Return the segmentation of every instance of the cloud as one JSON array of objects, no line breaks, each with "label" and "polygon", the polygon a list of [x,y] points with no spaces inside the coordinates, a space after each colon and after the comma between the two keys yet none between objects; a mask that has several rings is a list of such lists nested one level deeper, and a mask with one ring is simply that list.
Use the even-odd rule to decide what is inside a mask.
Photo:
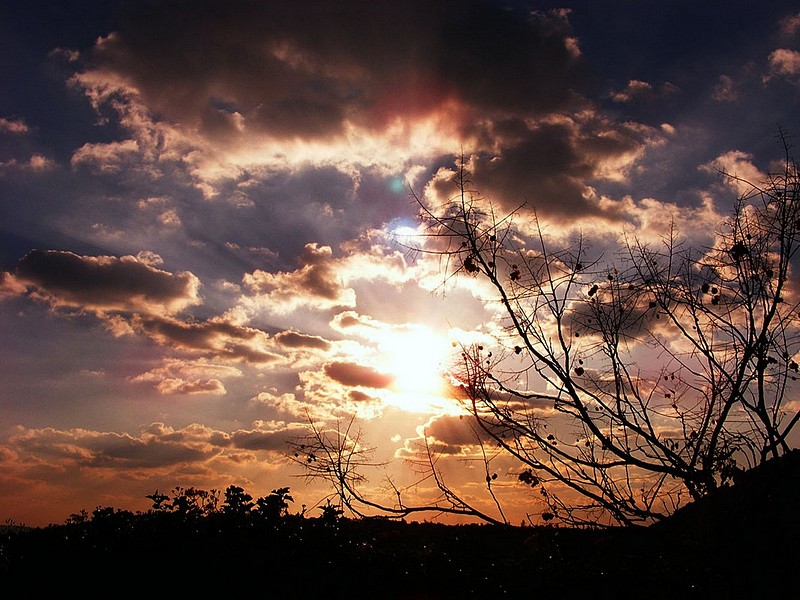
[{"label": "cloud", "polygon": [[70,164],[74,167],[85,166],[95,171],[105,173],[119,173],[125,165],[137,163],[140,159],[140,151],[139,144],[134,140],[125,140],[121,142],[103,143],[91,143],[85,144],[73,153]]},{"label": "cloud", "polygon": [[244,327],[218,319],[212,319],[200,322],[186,322],[175,319],[151,317],[134,317],[128,323],[132,330],[142,333],[163,345],[220,359],[239,361],[259,365],[274,363],[282,360],[281,356],[271,351],[272,346],[268,334],[256,328]]},{"label": "cloud", "polygon": [[308,335],[292,331],[285,331],[277,334],[274,337],[275,342],[280,346],[292,349],[309,349],[326,351],[331,348],[331,343],[323,338],[316,336]]},{"label": "cloud", "polygon": [[102,314],[110,312],[132,312],[148,314],[173,314],[200,303],[198,291],[200,283],[196,276],[189,272],[175,274],[155,268],[133,256],[83,256],[70,252],[50,250],[33,250],[21,258],[14,273],[5,275],[7,286],[12,278],[17,289],[24,286],[31,297],[48,303],[55,308],[74,308]]},{"label": "cloud", "polygon": [[797,83],[800,79],[800,52],[789,49],[777,49],[770,54],[769,59],[769,72],[764,80],[769,80],[773,78],[784,78]]},{"label": "cloud", "polygon": [[781,34],[787,37],[794,37],[800,30],[800,13],[792,15],[790,15],[784,18],[780,23],[780,28]]},{"label": "cloud", "polygon": [[205,361],[187,361],[176,359],[166,359],[164,365],[128,379],[134,382],[146,382],[155,384],[157,390],[164,395],[172,394],[185,395],[201,394],[222,395],[226,394],[226,390],[220,378],[241,377],[244,373],[235,367],[210,363]]},{"label": "cloud", "polygon": [[5,172],[20,172],[41,173],[53,170],[57,168],[56,162],[52,159],[40,154],[34,154],[26,161],[21,161],[14,159],[4,162],[0,162],[0,176]]},{"label": "cloud", "polygon": [[80,428],[65,429],[16,427],[0,443],[0,507],[20,522],[41,525],[60,522],[81,507],[92,507],[102,503],[121,508],[146,510],[151,506],[144,496],[155,489],[168,490],[176,486],[221,490],[232,483],[246,486],[253,493],[257,489],[269,490],[286,484],[286,479],[275,479],[276,467],[286,465],[287,441],[306,434],[305,425],[282,422],[256,421],[251,425],[229,432],[194,423],[178,428],[157,422],[130,432],[116,433]]},{"label": "cloud", "polygon": [[276,409],[282,413],[305,419],[310,417],[317,418],[321,416],[314,405],[298,400],[294,393],[285,393],[278,395],[275,389],[272,390],[259,392],[258,395],[250,400],[251,404],[265,406]]},{"label": "cloud", "polygon": [[651,102],[678,91],[678,89],[675,85],[668,82],[663,84],[657,89],[651,84],[644,81],[634,79],[629,81],[625,88],[620,91],[611,93],[610,97],[614,102],[621,103],[631,103],[639,101],[647,102]]},{"label": "cloud", "polygon": [[357,403],[361,403],[366,404],[378,402],[380,400],[375,397],[356,389],[348,391],[348,397],[352,402]]},{"label": "cloud", "polygon": [[[281,355],[274,352],[275,344],[267,333],[259,329],[236,324],[223,317],[183,320],[175,316],[189,307],[201,304],[199,279],[190,272],[174,274],[154,267],[162,260],[157,254],[142,252],[137,257],[81,256],[70,252],[33,250],[19,260],[15,273],[3,272],[0,284],[0,296],[6,297],[24,295],[49,304],[52,308],[93,313],[102,320],[108,331],[117,336],[139,334],[170,348],[223,360],[239,361],[257,365],[264,365],[281,361]],[[182,377],[169,377],[170,381],[163,380],[158,385],[161,393],[224,393],[224,386],[216,378],[187,380]],[[325,340],[309,338],[305,341],[310,347]],[[299,343],[300,337],[289,337],[289,343]]]},{"label": "cloud", "polygon": [[[137,211],[131,215],[136,223],[135,227],[141,227],[145,231],[150,229],[163,236],[166,233],[181,234],[184,223],[181,214],[181,208],[175,200],[169,196],[159,196],[157,197],[149,197],[137,200],[135,204]],[[98,224],[93,226],[96,231],[104,227]]]},{"label": "cloud", "polygon": [[6,271],[0,271],[0,299],[21,296],[25,294],[27,289],[26,285],[11,273]]},{"label": "cloud", "polygon": [[430,328],[417,322],[395,323],[388,323],[354,311],[345,311],[336,315],[330,320],[329,325],[333,330],[339,332],[351,340],[357,338],[367,343],[368,346],[384,351],[389,347],[397,351],[396,343],[401,342],[408,342],[413,339],[418,344],[422,335],[422,342],[429,341],[423,335],[431,335]]},{"label": "cloud", "polygon": [[243,293],[239,300],[239,307],[246,315],[264,311],[276,315],[285,315],[300,309],[323,310],[356,307],[356,291],[351,286],[363,281],[373,284],[381,280],[391,284],[401,284],[412,280],[420,274],[420,266],[411,267],[400,252],[387,246],[386,233],[373,231],[341,244],[342,256],[335,257],[332,248],[314,242],[306,244],[297,259],[300,265],[296,270],[272,272],[260,269],[244,275],[242,281]]},{"label": "cloud", "polygon": [[720,75],[716,84],[712,95],[713,99],[719,102],[735,102],[738,98],[737,85],[733,78],[727,75]]},{"label": "cloud", "polygon": [[371,368],[353,363],[340,362],[314,365],[307,370],[298,371],[297,375],[300,381],[295,393],[279,393],[276,388],[260,392],[249,402],[254,406],[275,409],[284,414],[301,419],[305,422],[310,418],[315,420],[324,421],[356,415],[359,419],[370,420],[380,416],[383,406],[381,398],[369,391],[381,386],[381,391],[385,390],[388,377]]},{"label": "cloud", "polygon": [[648,99],[654,96],[653,86],[646,82],[638,80],[630,80],[624,90],[613,93],[611,97],[614,102],[626,103],[638,98]]},{"label": "cloud", "polygon": [[244,276],[243,283],[253,295],[245,300],[249,304],[255,303],[266,310],[278,313],[287,313],[300,306],[313,306],[317,308],[324,308],[340,306],[355,306],[354,291],[343,287],[336,271],[331,248],[313,243],[307,244],[298,259],[302,266],[295,271],[274,273],[258,270]]},{"label": "cloud", "polygon": [[158,391],[163,394],[177,394],[186,395],[199,394],[222,395],[227,393],[225,388],[222,382],[216,379],[187,381],[178,379],[171,379],[167,378],[160,381],[157,386]]},{"label": "cloud", "polygon": [[485,433],[479,434],[472,420],[468,417],[461,418],[460,416],[447,415],[439,417],[433,418],[426,423],[423,430],[425,435],[449,446],[468,446],[476,444],[481,438],[485,441],[489,439]]},{"label": "cloud", "polygon": [[230,435],[230,440],[233,447],[244,450],[255,451],[264,451],[284,455],[288,448],[288,442],[307,432],[306,425],[281,425],[277,428],[274,423],[256,422],[251,430],[237,430]]},{"label": "cloud", "polygon": [[[412,264],[403,253],[388,246],[390,234],[382,232],[369,232],[359,239],[350,241],[342,244],[342,250],[348,253],[346,257],[341,260],[337,268],[337,272],[348,284],[360,280],[365,280],[375,282],[381,280],[393,284],[401,284],[420,277],[420,263]],[[379,235],[384,239],[371,239]]]},{"label": "cloud", "polygon": [[17,428],[17,432],[9,438],[9,443],[18,453],[37,457],[45,461],[56,461],[86,468],[158,468],[178,463],[209,460],[221,451],[220,445],[209,438],[207,429],[200,426],[191,426],[185,430],[176,432],[157,424],[136,435],[91,431],[82,429],[58,430],[53,428],[35,429]]},{"label": "cloud", "polygon": [[21,134],[28,133],[29,129],[28,125],[23,120],[15,119],[8,119],[0,117],[0,133]]},{"label": "cloud", "polygon": [[[301,2],[290,7],[256,2],[187,6],[180,2],[169,2],[129,14],[124,28],[98,40],[92,54],[92,68],[83,75],[95,74],[94,87],[126,85],[167,121],[181,123],[218,143],[247,131],[271,137],[314,139],[341,136],[350,126],[370,130],[383,128],[398,114],[409,120],[430,114],[453,99],[484,109],[550,110],[569,100],[569,88],[579,75],[575,44],[564,12],[535,13],[504,10],[490,2],[473,3],[468,10],[458,4],[416,1],[400,6],[386,0],[368,3],[342,1],[333,9],[322,9],[317,2]],[[185,10],[191,10],[192,20],[185,19]]]},{"label": "cloud", "polygon": [[361,315],[354,311],[346,311],[337,314],[331,322],[331,327],[336,330],[344,332],[352,328],[366,329],[368,331],[380,330],[380,324],[370,317],[365,315]]},{"label": "cloud", "polygon": [[[180,2],[166,2],[143,13],[133,7],[123,27],[98,41],[73,79],[101,114],[115,113],[132,139],[80,148],[72,162],[108,172],[120,168],[131,155],[147,163],[146,172],[158,173],[172,164],[187,168],[206,198],[238,197],[254,208],[257,182],[269,172],[299,173],[307,164],[337,169],[351,178],[355,193],[366,171],[385,175],[465,149],[475,187],[506,211],[523,204],[556,223],[617,223],[625,217],[618,204],[597,194],[596,184],[626,182],[649,148],[665,141],[662,128],[605,119],[581,92],[591,81],[566,10],[530,11],[503,8],[492,2],[475,2],[467,8],[452,3],[415,2],[401,9],[390,1],[370,3],[343,2],[333,12],[312,4],[302,20],[294,18],[298,9],[254,2],[193,6],[191,24],[181,16],[187,8]],[[255,270],[244,279],[260,297],[249,300],[251,308],[284,315],[300,307],[354,306],[354,295],[322,265],[328,242],[308,241],[298,271]],[[399,255],[374,256],[362,251],[337,267],[346,282],[359,275],[359,267],[399,279],[410,272]],[[677,88],[633,79],[613,98],[619,102],[661,98]],[[161,213],[163,223],[178,226],[182,218],[175,210]],[[452,195],[439,178],[430,187],[444,199]],[[370,23],[369,33],[353,23]],[[205,32],[202,41],[195,35],[199,27]],[[236,192],[225,192],[236,182]]]},{"label": "cloud", "polygon": [[292,7],[248,1],[191,5],[176,0],[148,7],[145,11],[132,4],[120,29],[98,39],[94,47],[77,62],[72,84],[85,93],[103,122],[113,117],[128,131],[130,139],[84,145],[73,155],[73,166],[84,165],[101,172],[114,173],[133,157],[148,164],[145,170],[156,176],[167,164],[186,164],[208,198],[218,195],[221,183],[257,166],[292,170],[309,163],[332,165],[350,174],[363,167],[392,171],[421,157],[426,159],[485,142],[485,123],[571,112],[584,104],[577,92],[588,80],[582,56],[565,10],[535,11],[502,7],[487,0],[464,6],[458,3],[415,0],[402,6],[388,0],[365,3],[348,0],[331,9],[314,2],[293,3]]},{"label": "cloud", "polygon": [[[497,138],[499,147],[493,152],[479,152],[472,155],[466,165],[472,186],[507,213],[525,204],[527,210],[535,209],[538,214],[554,223],[596,222],[598,218],[611,222],[620,220],[618,209],[613,203],[602,205],[590,183],[594,181],[626,181],[630,170],[650,146],[662,144],[665,133],[661,128],[653,128],[630,123],[614,124],[589,110],[577,118],[555,117],[533,124],[520,120],[494,124],[491,137]],[[452,197],[455,192],[452,178],[440,174],[430,185],[429,190],[439,202]]]},{"label": "cloud", "polygon": [[229,433],[195,423],[179,429],[160,423],[154,423],[140,429],[136,434],[92,431],[84,429],[58,430],[54,428],[27,429],[18,425],[5,446],[9,460],[23,462],[59,463],[62,469],[77,467],[84,469],[159,469],[183,463],[208,462],[234,450],[265,451],[276,453],[285,453],[287,440],[306,430],[300,426],[258,421],[249,429],[242,429]]},{"label": "cloud", "polygon": [[[644,198],[637,202],[630,201],[624,209],[631,227],[631,234],[634,230],[636,238],[643,243],[660,244],[670,233],[671,228],[701,247],[711,245],[714,236],[727,215],[719,212],[714,197],[707,193],[700,194],[697,205],[682,206],[648,197]],[[714,164],[711,172],[716,172],[715,168],[720,165]]]},{"label": "cloud", "polygon": [[434,456],[470,456],[480,453],[479,444],[490,441],[487,435],[475,426],[473,421],[469,416],[446,415],[431,418],[424,424],[417,428],[417,437],[406,439],[403,446],[396,451],[395,456],[406,460],[417,461],[427,461],[428,451]]},{"label": "cloud", "polygon": [[373,368],[349,362],[333,362],[325,365],[323,371],[331,379],[343,385],[350,387],[364,387],[376,389],[388,388],[393,383],[393,376],[375,370]]},{"label": "cloud", "polygon": [[749,153],[737,150],[733,150],[723,153],[700,167],[704,172],[727,175],[723,181],[740,195],[751,192],[753,188],[751,184],[758,184],[768,179],[753,163],[753,156]]}]

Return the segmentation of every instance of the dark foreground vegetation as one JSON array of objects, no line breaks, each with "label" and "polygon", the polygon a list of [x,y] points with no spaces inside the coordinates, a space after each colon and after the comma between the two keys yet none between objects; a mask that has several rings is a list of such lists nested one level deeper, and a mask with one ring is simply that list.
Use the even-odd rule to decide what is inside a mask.
[{"label": "dark foreground vegetation", "polygon": [[106,597],[216,594],[279,598],[380,598],[385,599],[585,597],[648,598],[704,597],[754,598],[796,591],[800,538],[800,451],[795,451],[746,474],[733,485],[686,507],[664,522],[648,528],[575,529],[560,527],[507,527],[488,525],[449,525],[365,519],[344,519],[332,505],[314,517],[288,513],[289,490],[285,488],[255,502],[241,488],[229,487],[220,506],[210,510],[184,489],[171,504],[166,496],[154,494],[154,509],[141,514],[107,507],[74,515],[66,523],[42,528],[7,527],[0,539],[0,589],[31,593],[47,591],[101,593]]}]

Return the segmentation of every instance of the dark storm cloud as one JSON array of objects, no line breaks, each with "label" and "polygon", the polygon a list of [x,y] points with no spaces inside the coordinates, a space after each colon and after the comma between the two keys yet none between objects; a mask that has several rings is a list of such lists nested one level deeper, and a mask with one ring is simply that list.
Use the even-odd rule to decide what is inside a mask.
[{"label": "dark storm cloud", "polygon": [[422,1],[328,2],[314,0],[288,3],[245,1],[195,3],[185,1],[133,4],[125,26],[99,42],[93,52],[93,65],[121,76],[142,94],[147,104],[166,119],[196,127],[215,139],[237,135],[239,115],[246,118],[248,125],[277,136],[312,138],[339,134],[348,119],[366,127],[382,127],[398,114],[408,116],[430,113],[446,100],[461,101],[481,111],[520,111],[540,113],[557,109],[572,101],[572,90],[582,79],[567,20],[561,12],[545,14],[522,10],[511,10],[495,2]]},{"label": "dark storm cloud", "polygon": [[[657,142],[662,138],[661,131],[642,126],[615,125],[598,118],[590,118],[585,123],[569,119],[532,126],[517,119],[495,123],[487,134],[486,147],[493,138],[501,146],[497,151],[477,153],[468,164],[471,181],[482,194],[508,211],[514,210],[522,204],[553,221],[601,217],[611,220],[620,219],[612,207],[602,206],[589,184],[601,179],[623,179],[626,175],[626,169],[648,144]],[[439,180],[436,185],[442,197],[452,196],[452,184]]]},{"label": "dark storm cloud", "polygon": [[394,379],[390,375],[379,372],[369,367],[349,362],[335,362],[324,365],[324,373],[331,379],[349,387],[355,387],[359,386],[377,389],[381,389],[389,387]]},{"label": "dark storm cloud", "polygon": [[131,256],[118,257],[106,256],[81,256],[70,252],[33,250],[19,260],[15,276],[17,283],[27,286],[33,295],[46,300],[55,306],[81,307],[101,312],[110,311],[161,312],[172,313],[200,302],[197,293],[199,282],[193,274],[187,272],[175,274],[160,270]]},{"label": "dark storm cloud", "polygon": [[[370,165],[401,165],[410,159],[441,160],[444,153],[463,151],[472,158],[473,182],[484,194],[507,210],[524,203],[544,215],[571,222],[578,218],[621,219],[613,204],[601,205],[593,187],[594,181],[621,181],[648,145],[659,141],[658,129],[603,119],[591,97],[590,78],[566,10],[536,11],[536,5],[509,7],[493,2],[414,1],[401,3],[380,0],[376,2],[265,2],[193,3],[174,1],[136,7],[123,27],[97,42],[83,72],[75,79],[96,105],[114,104],[112,90],[117,89],[124,100],[115,103],[122,122],[137,135],[138,147],[151,144],[143,113],[175,129],[151,150],[159,155],[174,142],[176,153],[186,154],[203,186],[219,189],[225,176],[235,180],[233,164],[262,162],[274,171],[311,162],[332,164],[362,180],[369,177]],[[326,281],[323,270],[309,269],[308,276],[322,275],[309,293],[335,302],[338,291]],[[116,149],[105,144],[86,157],[113,169]],[[387,197],[367,204],[349,222],[361,222],[374,216]],[[315,230],[318,222],[328,222],[334,211],[301,218],[306,230]],[[652,85],[637,79],[638,91]],[[420,133],[434,126],[436,136]],[[179,148],[178,138],[190,144]]]}]

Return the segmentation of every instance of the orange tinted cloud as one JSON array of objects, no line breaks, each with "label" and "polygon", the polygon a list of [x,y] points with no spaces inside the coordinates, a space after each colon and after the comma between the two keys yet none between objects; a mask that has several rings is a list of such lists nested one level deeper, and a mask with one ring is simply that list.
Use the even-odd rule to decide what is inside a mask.
[{"label": "orange tinted cloud", "polygon": [[770,54],[769,58],[770,74],[767,78],[774,77],[784,77],[788,79],[796,81],[800,75],[800,52],[790,49],[777,49]]},{"label": "orange tinted cloud", "polygon": [[330,342],[318,336],[302,334],[295,331],[286,331],[276,334],[274,337],[276,343],[281,346],[294,349],[303,349],[328,350],[331,346]]},{"label": "orange tinted cloud", "polygon": [[327,376],[337,382],[350,387],[364,387],[376,389],[380,389],[389,387],[393,380],[392,376],[375,370],[369,367],[349,362],[334,362],[324,365],[324,371]]}]

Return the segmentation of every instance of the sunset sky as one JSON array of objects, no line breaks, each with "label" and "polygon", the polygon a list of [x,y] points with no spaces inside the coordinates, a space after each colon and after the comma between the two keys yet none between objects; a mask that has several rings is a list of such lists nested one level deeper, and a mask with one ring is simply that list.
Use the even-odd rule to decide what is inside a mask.
[{"label": "sunset sky", "polygon": [[[702,244],[729,212],[736,190],[718,176],[720,168],[755,180],[783,157],[778,131],[800,136],[800,10],[796,2],[638,1],[301,1],[31,1],[0,4],[0,520],[41,526],[102,505],[143,511],[151,505],[144,495],[178,486],[217,489],[239,484],[255,497],[289,485],[296,503],[316,504],[326,490],[306,483],[286,457],[286,441],[302,433],[310,417],[328,425],[357,416],[367,439],[401,485],[415,482],[405,465],[424,431],[450,464],[449,479],[479,498],[482,474],[469,460],[471,437],[439,374],[454,357],[453,345],[481,339],[494,331],[497,314],[474,279],[447,281],[436,259],[404,249],[417,224],[411,190],[430,203],[457,191],[447,183],[462,153],[478,190],[503,210],[535,208],[553,239],[567,241],[581,231],[598,251],[615,248],[623,231],[656,238],[672,217],[688,238]],[[517,517],[529,509],[510,464],[498,478]],[[427,497],[429,482],[408,490],[409,499]]]}]

